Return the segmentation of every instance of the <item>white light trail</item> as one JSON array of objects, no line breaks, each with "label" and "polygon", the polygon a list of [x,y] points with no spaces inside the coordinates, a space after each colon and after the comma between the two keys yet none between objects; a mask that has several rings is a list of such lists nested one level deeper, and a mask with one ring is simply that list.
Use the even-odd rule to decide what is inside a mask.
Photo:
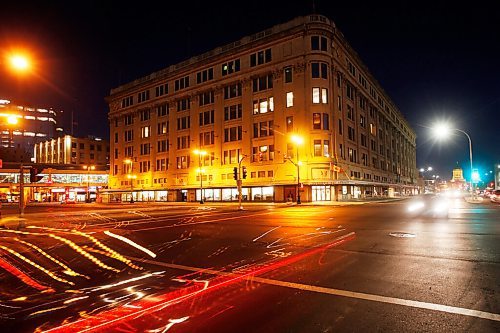
[{"label": "white light trail", "polygon": [[144,252],[150,256],[154,258],[156,258],[156,254],[142,246],[125,237],[115,234],[109,231],[104,231],[105,234],[109,236],[120,240]]}]

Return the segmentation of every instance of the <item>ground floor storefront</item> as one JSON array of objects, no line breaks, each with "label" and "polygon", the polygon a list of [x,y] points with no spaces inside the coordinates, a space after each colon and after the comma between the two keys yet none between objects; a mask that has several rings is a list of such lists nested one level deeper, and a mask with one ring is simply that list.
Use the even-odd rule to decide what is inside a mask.
[{"label": "ground floor storefront", "polygon": [[[261,202],[296,202],[298,198],[297,188],[299,190],[301,202],[343,201],[398,197],[418,194],[418,189],[416,185],[383,184],[377,183],[343,183],[334,184],[303,184],[299,186],[290,184],[266,186],[245,186],[241,188],[242,201]],[[119,189],[104,190],[98,194],[104,202],[193,202],[197,201],[212,202],[230,202],[239,200],[237,186],[220,188],[188,189],[135,190]]]}]

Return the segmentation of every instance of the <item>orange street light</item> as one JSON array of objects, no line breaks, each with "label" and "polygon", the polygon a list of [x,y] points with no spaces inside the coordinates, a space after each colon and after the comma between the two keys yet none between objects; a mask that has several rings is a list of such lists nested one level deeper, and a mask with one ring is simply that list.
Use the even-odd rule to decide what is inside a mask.
[{"label": "orange street light", "polygon": [[17,71],[25,71],[29,69],[30,67],[30,63],[27,57],[23,55],[19,54],[14,54],[9,57],[9,61],[12,68]]},{"label": "orange street light", "polygon": [[7,116],[7,123],[10,125],[14,125],[18,124],[19,120],[18,122],[18,116],[14,115],[11,115]]}]

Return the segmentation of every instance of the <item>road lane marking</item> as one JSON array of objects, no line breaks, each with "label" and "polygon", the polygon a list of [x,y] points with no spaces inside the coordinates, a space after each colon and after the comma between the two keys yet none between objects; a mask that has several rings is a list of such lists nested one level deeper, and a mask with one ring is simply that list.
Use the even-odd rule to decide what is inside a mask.
[{"label": "road lane marking", "polygon": [[389,297],[383,296],[350,291],[323,287],[276,280],[257,277],[253,277],[252,281],[278,286],[319,293],[340,296],[350,298],[359,299],[390,304],[400,305],[404,306],[424,309],[449,313],[491,320],[496,321],[500,321],[500,314],[493,313],[476,310],[457,307],[439,304]]},{"label": "road lane marking", "polygon": [[[382,303],[391,304],[436,311],[484,319],[500,322],[500,314],[464,308],[426,302],[384,296],[351,291],[310,285],[251,276],[250,276],[245,279],[250,280],[255,282],[306,291],[364,300]],[[230,272],[223,272],[211,269],[207,269],[187,266],[183,265],[166,263],[145,259],[129,257],[129,258],[147,263],[169,268],[198,272],[202,271],[205,273],[217,275],[240,275]]]}]

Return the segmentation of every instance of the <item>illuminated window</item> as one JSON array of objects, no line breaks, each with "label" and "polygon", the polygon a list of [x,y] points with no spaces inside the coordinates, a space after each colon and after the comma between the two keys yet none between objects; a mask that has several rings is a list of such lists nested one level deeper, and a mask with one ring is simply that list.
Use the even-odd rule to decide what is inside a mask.
[{"label": "illuminated window", "polygon": [[321,129],[321,114],[319,113],[313,113],[313,129]]},{"label": "illuminated window", "polygon": [[327,104],[328,102],[328,90],[326,88],[322,88],[321,91],[321,99],[323,104]]},{"label": "illuminated window", "polygon": [[294,95],[293,97],[293,92],[287,92],[286,95],[286,107],[289,108],[287,107],[292,107],[293,105],[293,101]]},{"label": "illuminated window", "polygon": [[146,126],[141,128],[141,138],[149,138],[150,136],[150,131],[151,133],[150,126]]},{"label": "illuminated window", "polygon": [[267,97],[269,98],[265,98],[253,101],[253,114],[263,114],[269,112],[273,112],[274,110],[274,101],[273,97]]},{"label": "illuminated window", "polygon": [[314,87],[313,90],[313,104],[319,104],[320,102],[320,88]]}]

